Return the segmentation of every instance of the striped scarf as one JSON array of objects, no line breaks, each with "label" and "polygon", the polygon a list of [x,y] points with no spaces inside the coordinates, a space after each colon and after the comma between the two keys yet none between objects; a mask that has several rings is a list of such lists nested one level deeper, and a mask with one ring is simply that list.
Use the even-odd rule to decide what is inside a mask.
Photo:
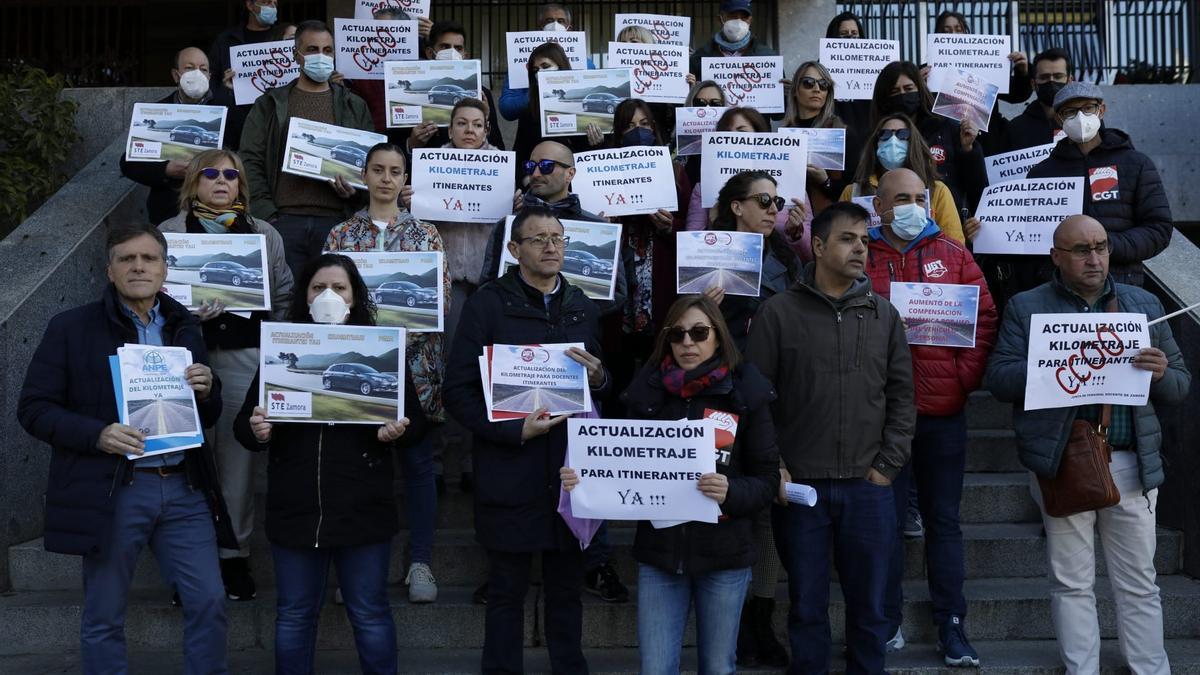
[{"label": "striped scarf", "polygon": [[213,234],[222,234],[231,232],[239,219],[245,216],[246,206],[241,200],[236,201],[229,207],[225,209],[212,209],[204,205],[198,199],[193,199],[191,205],[191,211],[206,232]]}]

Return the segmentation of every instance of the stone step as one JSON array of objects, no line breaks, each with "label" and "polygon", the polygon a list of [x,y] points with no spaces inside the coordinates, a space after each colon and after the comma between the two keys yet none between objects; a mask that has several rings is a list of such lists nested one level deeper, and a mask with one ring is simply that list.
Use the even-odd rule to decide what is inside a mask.
[{"label": "stone step", "polygon": [[1012,404],[1002,402],[994,398],[989,392],[981,390],[969,395],[966,410],[967,415],[968,427],[975,429],[1012,429]]},{"label": "stone step", "polygon": [[[965,591],[968,598],[967,633],[975,640],[1048,640],[1052,638],[1047,582],[1041,579],[968,580]],[[77,650],[81,595],[74,591],[12,593],[0,598],[0,655],[55,654]],[[471,604],[469,587],[446,587],[437,603],[430,605],[409,605],[394,588],[390,598],[397,626],[398,644],[401,649],[433,649],[452,645],[465,649],[477,649],[482,645],[484,608]],[[136,590],[131,595],[127,613],[127,639],[132,650],[178,650],[182,633],[181,611],[169,605],[169,593]],[[608,604],[586,594],[584,600],[584,646],[591,648],[636,647],[636,603]],[[1200,635],[1200,583],[1172,574],[1158,578],[1163,594],[1165,637],[1188,639]],[[229,603],[229,646],[231,650],[254,649],[274,643],[274,593],[264,592],[257,601]],[[904,634],[917,643],[933,643],[937,633],[929,619],[928,593],[923,582],[906,582]],[[344,609],[333,604],[330,592],[322,613],[317,649],[353,649],[353,637]],[[1114,610],[1106,576],[1096,580],[1102,637],[1116,637]],[[536,627],[545,610],[536,588],[528,597],[524,619],[525,645],[540,644],[541,637]],[[844,640],[842,617],[845,609],[836,584],[831,590],[830,614],[834,641]],[[782,638],[786,613],[785,587],[780,585],[775,624]],[[694,644],[694,631],[689,627],[684,645]]]}]

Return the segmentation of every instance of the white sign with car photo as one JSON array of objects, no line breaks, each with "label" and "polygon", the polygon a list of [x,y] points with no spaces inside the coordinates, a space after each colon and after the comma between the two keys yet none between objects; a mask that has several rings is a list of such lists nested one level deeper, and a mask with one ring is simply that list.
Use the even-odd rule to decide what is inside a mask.
[{"label": "white sign with car photo", "polygon": [[545,137],[585,135],[590,124],[594,124],[605,134],[613,131],[613,115],[619,103],[630,97],[631,83],[631,70],[626,68],[596,70],[540,71],[538,75],[542,132]]},{"label": "white sign with car photo", "polygon": [[481,99],[481,66],[479,60],[445,61],[423,61],[390,61],[385,64],[384,72],[387,127],[392,128],[416,126],[424,122],[432,122],[441,128],[449,125],[451,111],[458,102],[466,98]]},{"label": "white sign with car photo", "polygon": [[[563,254],[562,274],[571,284],[580,288],[592,300],[613,300],[616,281],[617,261],[622,228],[619,224],[561,219],[567,244]],[[504,245],[500,263],[499,274],[504,275],[510,267],[519,265]],[[507,216],[503,242],[510,241],[514,216]]]},{"label": "white sign with car photo", "polygon": [[327,181],[340,176],[353,186],[360,189],[367,189],[361,176],[369,149],[379,143],[386,142],[387,137],[381,134],[327,124],[299,118],[291,118],[286,139],[282,170],[286,173]]},{"label": "white sign with car photo", "polygon": [[155,103],[134,103],[124,158],[129,162],[182,160],[186,162],[201,152],[222,147],[227,113],[225,106],[188,105]]},{"label": "white sign with car photo", "polygon": [[414,252],[340,252],[354,261],[376,306],[377,324],[383,326],[402,326],[412,333],[427,332],[442,332],[444,323],[444,272],[443,253],[436,251]]},{"label": "white sign with car photo", "polygon": [[260,234],[220,234],[164,233],[168,245],[167,274],[162,290],[192,311],[202,305],[220,302],[227,310],[250,311],[271,310],[271,298],[268,280],[265,236]]}]

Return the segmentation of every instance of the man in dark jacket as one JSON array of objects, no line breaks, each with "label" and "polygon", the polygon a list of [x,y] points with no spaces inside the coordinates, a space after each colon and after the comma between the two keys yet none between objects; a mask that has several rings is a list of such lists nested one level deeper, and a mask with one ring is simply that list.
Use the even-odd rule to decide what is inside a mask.
[{"label": "man in dark jacket", "polygon": [[694,50],[690,60],[689,70],[698,80],[701,76],[702,58],[734,57],[777,56],[778,52],[768,46],[752,33],[751,28],[753,17],[751,9],[751,0],[722,0],[719,6],[718,19],[721,23],[721,29],[715,33],[710,40]]},{"label": "man in dark jacket", "polygon": [[472,453],[476,470],[475,527],[477,540],[488,550],[489,572],[482,672],[523,673],[523,640],[524,610],[532,554],[541,553],[546,613],[544,623],[553,672],[586,673],[588,668],[581,649],[583,557],[579,544],[557,512],[561,483],[558,469],[565,464],[566,440],[564,416],[549,417],[543,408],[522,419],[489,423],[478,361],[486,345],[582,342],[587,349],[567,352],[586,367],[594,399],[607,393],[609,375],[598,357],[600,328],[595,304],[560,274],[565,246],[562,224],[550,209],[530,205],[515,220],[507,247],[520,264],[499,278],[484,285],[466,301],[449,358],[443,396],[447,411],[473,434]]},{"label": "man in dark jacket", "polygon": [[1008,122],[1003,133],[1003,138],[999,152],[1009,152],[1052,143],[1062,127],[1055,117],[1053,104],[1056,96],[1067,84],[1073,81],[1070,55],[1062,48],[1051,48],[1036,55],[1033,62],[1031,81],[1036,93],[1036,99],[1028,104],[1022,113]]},{"label": "man in dark jacket", "polygon": [[[1051,612],[1061,658],[1070,673],[1099,673],[1100,638],[1094,589],[1096,528],[1104,544],[1121,642],[1120,651],[1133,673],[1163,673],[1171,671],[1163,644],[1163,618],[1159,589],[1155,583],[1156,511],[1157,489],[1164,479],[1161,428],[1155,412],[1156,405],[1182,403],[1188,392],[1191,378],[1167,322],[1150,325],[1150,344],[1133,356],[1133,367],[1151,372],[1148,403],[1141,407],[1113,405],[1107,430],[1101,429],[1111,450],[1108,469],[1122,497],[1118,505],[1059,518],[1043,513],[1050,581]],[[1050,256],[1056,269],[1053,280],[1013,298],[1002,322],[998,343],[988,363],[984,385],[1000,400],[1013,402],[1013,418],[1020,461],[1031,473],[1031,493],[1040,506],[1044,502],[1036,479],[1051,479],[1058,475],[1062,456],[1075,420],[1100,423],[1102,405],[1091,405],[1024,410],[1032,314],[1090,313],[1112,311],[1144,314],[1151,321],[1165,314],[1159,299],[1139,287],[1123,284],[1108,274],[1113,233],[1092,217],[1072,215],[1056,229]]]},{"label": "man in dark jacket", "polygon": [[806,267],[804,278],[790,290],[768,299],[751,325],[747,356],[775,386],[778,396],[772,407],[780,444],[782,482],[805,482],[815,488],[819,497],[814,507],[790,506],[774,509],[775,542],[789,577],[789,635],[793,658],[790,673],[828,671],[831,652],[829,617],[830,559],[835,561],[839,578],[854,580],[841,586],[845,598],[849,671],[883,673],[888,624],[883,608],[890,554],[897,523],[891,483],[908,461],[915,420],[911,359],[900,317],[893,306],[873,291],[864,273],[869,240],[867,210],[851,202],[828,206],[812,223],[813,262]]},{"label": "man in dark jacket", "polygon": [[48,551],[82,556],[84,598],[81,633],[81,655],[85,672],[126,672],[124,624],[128,593],[142,548],[151,545],[165,581],[179,593],[184,610],[184,653],[188,672],[227,673],[224,589],[218,565],[217,546],[237,546],[216,484],[214,460],[206,447],[142,458],[145,434],[119,421],[108,357],[127,342],[189,348],[194,362],[185,373],[196,398],[203,427],[212,425],[221,411],[220,388],[207,364],[207,353],[199,324],[187,309],[160,291],[166,272],[167,244],[160,231],[149,225],[113,228],[108,237],[108,276],[111,283],[99,301],[61,313],[52,318],[29,366],[18,407],[18,420],[31,435],[52,445],[52,455],[45,504],[45,546]]},{"label": "man in dark jacket", "polygon": [[[227,78],[232,81],[231,49],[240,46],[283,40],[283,24],[278,23],[278,0],[242,0],[245,20],[228,28],[217,36],[208,52],[208,59],[212,69],[212,86],[215,94],[223,100],[234,101],[233,89],[225,85]],[[244,125],[253,104],[232,105],[227,121],[226,130],[231,150],[238,150]]]}]

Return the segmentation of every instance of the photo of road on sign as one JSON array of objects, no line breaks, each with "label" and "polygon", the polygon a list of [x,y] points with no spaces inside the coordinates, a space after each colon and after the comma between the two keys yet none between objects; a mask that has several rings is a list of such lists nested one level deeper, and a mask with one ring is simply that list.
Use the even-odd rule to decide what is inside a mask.
[{"label": "photo of road on sign", "polygon": [[495,412],[528,413],[544,408],[551,414],[577,413],[591,408],[586,369],[566,353],[566,349],[573,346],[583,349],[582,344],[549,344],[545,345],[495,345],[490,348],[491,409]]},{"label": "photo of road on sign", "polygon": [[266,277],[265,240],[264,235],[244,234],[217,235],[182,233],[164,233],[168,243],[167,276],[163,289],[169,295],[190,309],[195,309],[206,303],[219,301],[231,310],[267,310],[271,309],[270,294]]},{"label": "photo of road on sign", "polygon": [[761,277],[763,238],[761,234],[723,231],[677,232],[677,293],[702,293],[710,288],[720,287],[729,295],[758,296]]},{"label": "photo of road on sign", "polygon": [[193,392],[186,379],[186,370],[192,363],[190,352],[186,348],[131,344],[117,350],[119,364],[121,415],[122,423],[136,428],[149,439],[196,434],[200,432],[200,422]]},{"label": "photo of road on sign", "polygon": [[129,402],[129,424],[148,436],[161,436],[195,432],[200,431],[195,423],[194,404],[191,398],[174,399],[138,400]]}]

